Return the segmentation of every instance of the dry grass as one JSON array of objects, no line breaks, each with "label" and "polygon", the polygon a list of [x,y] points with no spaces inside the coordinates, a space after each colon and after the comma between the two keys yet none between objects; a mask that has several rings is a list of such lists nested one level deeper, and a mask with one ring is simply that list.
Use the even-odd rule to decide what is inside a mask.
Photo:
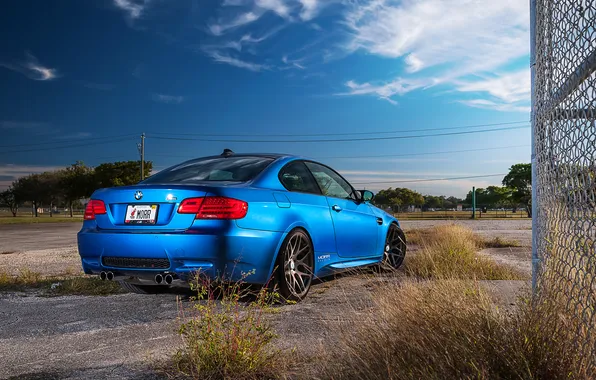
[{"label": "dry grass", "polygon": [[25,268],[20,270],[16,276],[0,270],[0,291],[24,291],[30,289],[37,289],[42,291],[42,295],[50,296],[71,295],[108,295],[112,294],[123,293],[123,291],[117,282],[107,281],[102,281],[95,277],[44,277],[41,273],[35,272]]},{"label": "dry grass", "polygon": [[240,380],[273,379],[281,378],[287,371],[293,359],[289,359],[288,354],[272,347],[272,342],[276,336],[264,315],[271,307],[270,302],[278,298],[264,289],[251,296],[244,290],[242,281],[229,285],[219,285],[198,276],[191,285],[198,294],[189,312],[180,303],[181,321],[179,332],[183,342],[182,346],[168,362],[157,364],[157,370],[170,377],[212,380]]},{"label": "dry grass", "polygon": [[518,315],[508,316],[500,311],[477,282],[458,280],[437,280],[425,282],[412,282],[385,288],[374,295],[376,312],[370,314],[366,323],[340,328],[341,341],[334,345],[327,346],[317,369],[321,379],[329,380],[358,379],[543,379],[576,379],[587,378],[587,372],[578,366],[579,349],[568,336],[573,327],[561,312],[560,303],[555,299],[546,299],[533,305],[520,299]]},{"label": "dry grass", "polygon": [[60,280],[53,279],[46,294],[49,295],[59,296],[64,295],[78,295],[105,296],[115,294],[126,293],[120,286],[118,282],[112,281],[102,281],[101,279],[94,277],[74,277]]},{"label": "dry grass", "polygon": [[[459,225],[454,224],[435,227],[427,230],[410,231],[407,235],[408,242],[416,242],[422,246],[421,250],[406,260],[405,267],[407,274],[425,279],[466,279],[499,280],[527,279],[526,275],[512,267],[497,263],[489,257],[479,256],[478,251],[487,246],[486,241],[477,235],[471,230]],[[493,240],[491,244],[497,242]]]},{"label": "dry grass", "polygon": [[520,247],[520,243],[514,240],[506,239],[499,237],[493,237],[495,238],[481,240],[479,241],[479,245],[484,248],[501,248]]}]

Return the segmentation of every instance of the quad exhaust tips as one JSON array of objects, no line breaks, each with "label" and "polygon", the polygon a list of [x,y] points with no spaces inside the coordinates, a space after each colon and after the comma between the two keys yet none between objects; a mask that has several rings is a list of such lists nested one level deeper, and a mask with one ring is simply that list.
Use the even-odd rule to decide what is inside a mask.
[{"label": "quad exhaust tips", "polygon": [[170,274],[166,274],[165,276],[161,274],[157,274],[154,279],[155,283],[160,284],[164,283],[168,285],[171,285],[174,279],[172,275]]},{"label": "quad exhaust tips", "polygon": [[111,281],[113,280],[115,276],[113,272],[109,271],[107,272],[103,271],[99,273],[101,274],[99,275],[101,280],[107,280]]},{"label": "quad exhaust tips", "polygon": [[[161,274],[156,274],[154,278],[154,282],[157,284],[164,284],[171,285],[174,281],[174,277],[170,274],[163,275]],[[103,271],[101,272],[100,272],[99,276],[101,280],[107,280],[111,281],[115,279],[117,277],[116,276],[113,272],[109,271]],[[119,278],[123,278],[123,276],[119,276]]]}]

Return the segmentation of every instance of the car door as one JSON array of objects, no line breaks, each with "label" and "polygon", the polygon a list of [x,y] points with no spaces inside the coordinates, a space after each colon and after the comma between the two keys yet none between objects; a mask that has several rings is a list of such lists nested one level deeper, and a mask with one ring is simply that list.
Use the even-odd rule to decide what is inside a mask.
[{"label": "car door", "polygon": [[376,255],[379,224],[369,205],[359,201],[353,187],[335,171],[328,167],[318,163],[306,161],[305,164],[316,180],[322,193],[326,197],[334,225],[336,245],[338,255],[344,257],[368,257]]},{"label": "car door", "polygon": [[317,254],[336,252],[334,227],[326,198],[322,195],[316,182],[302,160],[295,160],[285,165],[279,172],[279,179],[282,184],[288,191],[285,195],[289,201],[288,208],[288,212],[284,213],[287,220],[284,224],[290,225],[297,220],[302,220],[306,222]]}]

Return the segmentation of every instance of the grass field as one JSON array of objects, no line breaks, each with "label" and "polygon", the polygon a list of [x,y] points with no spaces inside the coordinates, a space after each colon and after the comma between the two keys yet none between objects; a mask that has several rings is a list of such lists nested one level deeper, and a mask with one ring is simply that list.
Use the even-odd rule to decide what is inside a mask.
[{"label": "grass field", "polygon": [[79,223],[83,221],[82,215],[76,215],[71,218],[70,216],[61,214],[50,217],[49,214],[40,214],[37,218],[30,215],[19,214],[14,218],[12,214],[4,213],[0,213],[0,225],[7,224],[20,224],[43,223],[54,223],[75,222],[79,222]]},{"label": "grass field", "polygon": [[[472,211],[425,211],[423,212],[415,212],[393,213],[399,219],[472,219]],[[523,210],[519,210],[515,213],[508,211],[489,211],[486,213],[481,213],[479,209],[476,212],[476,219],[527,219],[527,213]]]}]

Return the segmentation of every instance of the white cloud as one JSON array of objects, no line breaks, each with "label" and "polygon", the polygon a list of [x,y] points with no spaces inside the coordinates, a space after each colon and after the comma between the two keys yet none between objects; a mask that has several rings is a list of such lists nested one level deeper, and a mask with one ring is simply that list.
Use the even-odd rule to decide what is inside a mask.
[{"label": "white cloud", "polygon": [[217,23],[209,24],[208,28],[211,33],[216,36],[220,36],[230,29],[236,28],[253,22],[259,19],[263,13],[259,12],[256,13],[251,11],[251,12],[244,13],[229,21],[225,22],[220,21]]},{"label": "white cloud", "polygon": [[154,101],[169,104],[179,104],[183,102],[185,98],[182,96],[167,95],[165,94],[154,93],[150,95]]},{"label": "white cloud", "polygon": [[458,102],[465,105],[476,108],[487,109],[495,110],[505,112],[523,112],[530,113],[530,106],[517,105],[500,102],[484,99],[473,99],[471,100],[459,100]]},{"label": "white cloud", "polygon": [[142,14],[145,8],[148,4],[150,0],[114,0],[114,5],[120,9],[126,12],[131,19],[135,19],[139,18]]},{"label": "white cloud", "polygon": [[[354,2],[345,15],[345,24],[351,33],[345,48],[350,52],[362,50],[382,57],[403,59],[408,76],[368,88],[372,91],[357,91],[347,83],[353,95],[378,94],[380,98],[387,99],[393,95],[401,95],[407,92],[400,89],[401,82],[415,78],[426,87],[441,84],[455,85],[457,90],[467,92],[471,91],[484,92],[500,100],[493,105],[467,101],[462,103],[473,106],[481,106],[486,108],[520,110],[523,106],[507,104],[529,100],[529,71],[509,73],[501,70],[503,66],[528,55],[529,47],[529,8],[526,2],[519,0],[404,0],[400,2],[385,0],[372,0],[367,2]],[[486,73],[495,73],[492,78],[462,81],[461,78]],[[397,91],[390,91],[397,83]],[[382,96],[389,91],[392,95]]]},{"label": "white cloud", "polygon": [[457,69],[465,72],[492,69],[528,53],[529,45],[529,8],[526,2],[518,0],[503,0],[499,1],[485,0],[405,0],[398,3],[386,0],[374,0],[364,6],[358,5],[347,14],[346,23],[353,33],[353,37],[349,44],[350,49],[363,49],[374,54],[392,58],[411,56],[406,61],[409,71],[413,72],[441,64],[450,63],[457,64]]},{"label": "white cloud", "polygon": [[4,67],[11,70],[18,72],[24,75],[33,80],[46,81],[52,80],[59,77],[57,70],[52,68],[46,67],[39,63],[38,59],[30,53],[26,52],[27,60],[23,62],[13,63],[0,62],[0,66]]},{"label": "white cloud", "polygon": [[525,69],[519,71],[501,74],[493,77],[472,81],[456,81],[456,90],[464,92],[485,92],[502,101],[507,103],[511,103],[523,101],[528,101],[530,97],[530,73],[529,69]]},{"label": "white cloud", "polygon": [[226,54],[221,53],[217,51],[207,51],[208,55],[216,62],[225,63],[237,67],[246,69],[257,72],[259,71],[268,70],[270,67],[267,65],[255,63],[247,62],[231,56]]},{"label": "white cloud", "polygon": [[319,0],[299,0],[302,6],[302,9],[300,13],[300,18],[305,21],[308,21],[314,18],[317,14],[320,5]]},{"label": "white cloud", "polygon": [[290,12],[290,8],[284,0],[255,0],[255,5],[260,8],[267,10],[272,11],[282,17],[288,17]]},{"label": "white cloud", "polygon": [[424,82],[417,80],[410,80],[402,78],[398,78],[389,82],[377,84],[365,83],[358,83],[351,80],[344,84],[349,88],[348,92],[336,94],[339,95],[372,95],[389,102],[394,105],[398,103],[391,97],[398,95],[403,95],[409,92],[424,86]]}]

